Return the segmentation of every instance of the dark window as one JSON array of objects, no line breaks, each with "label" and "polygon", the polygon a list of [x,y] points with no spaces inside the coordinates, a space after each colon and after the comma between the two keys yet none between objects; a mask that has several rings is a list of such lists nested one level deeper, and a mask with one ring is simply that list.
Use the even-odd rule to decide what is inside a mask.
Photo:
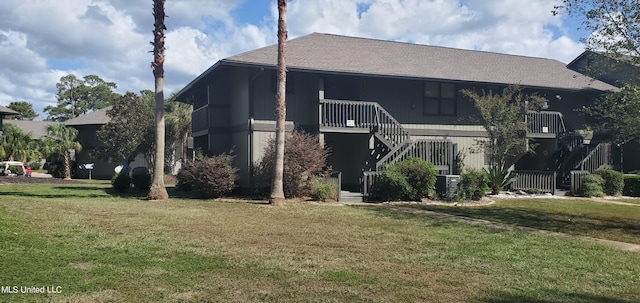
[{"label": "dark window", "polygon": [[455,84],[451,83],[425,82],[424,88],[423,111],[423,115],[439,115],[456,116],[456,100],[457,93]]}]

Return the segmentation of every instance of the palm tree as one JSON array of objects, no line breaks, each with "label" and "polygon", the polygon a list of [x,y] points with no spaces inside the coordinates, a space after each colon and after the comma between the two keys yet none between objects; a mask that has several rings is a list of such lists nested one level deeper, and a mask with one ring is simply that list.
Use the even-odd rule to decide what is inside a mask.
[{"label": "palm tree", "polygon": [[153,178],[151,187],[148,196],[148,200],[168,200],[168,194],[164,184],[164,160],[165,138],[164,101],[163,87],[164,75],[164,65],[165,38],[164,31],[166,28],[164,21],[166,15],[164,7],[165,0],[153,0],[154,30],[154,41],[150,43],[154,46],[153,52],[154,58],[152,65],[155,82],[155,124],[156,130],[154,163],[153,168]]},{"label": "palm tree", "polygon": [[36,141],[32,139],[30,133],[26,133],[16,126],[12,124],[6,124],[4,127],[4,131],[1,138],[0,151],[0,159],[6,159],[10,161],[16,161],[27,162],[31,160],[34,160],[40,157],[40,153],[37,146]]},{"label": "palm tree", "polygon": [[167,115],[166,119],[168,130],[176,137],[170,138],[173,140],[179,140],[181,144],[181,160],[183,164],[187,158],[187,143],[191,130],[191,123],[192,105],[176,101],[170,101],[165,104]]},{"label": "palm tree", "polygon": [[72,127],[68,127],[61,123],[47,126],[47,136],[42,139],[44,153],[48,156],[54,154],[58,154],[63,156],[64,164],[64,180],[71,180],[71,172],[70,168],[71,156],[71,151],[75,150],[76,153],[82,150],[82,145],[77,140],[78,130]]},{"label": "palm tree", "polygon": [[277,82],[276,105],[276,141],[275,150],[276,148],[274,171],[271,189],[270,204],[275,205],[283,205],[285,200],[283,188],[284,155],[285,147],[285,129],[286,107],[286,62],[285,64],[287,31],[286,22],[286,12],[287,4],[286,0],[277,0],[279,16],[278,21],[278,37]]}]

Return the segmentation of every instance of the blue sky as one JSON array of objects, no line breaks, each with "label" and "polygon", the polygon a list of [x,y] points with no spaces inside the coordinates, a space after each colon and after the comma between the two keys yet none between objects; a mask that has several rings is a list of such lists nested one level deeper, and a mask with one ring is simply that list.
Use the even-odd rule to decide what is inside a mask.
[{"label": "blue sky", "polygon": [[[56,84],[63,75],[74,74],[79,77],[94,74],[118,84],[117,92],[153,90],[153,78],[149,65],[151,58],[152,1],[108,0],[3,0],[0,4],[0,105],[7,105],[14,100],[32,102],[41,119],[47,118],[41,111],[46,105],[56,105]],[[557,59],[567,64],[584,50],[578,38],[589,34],[577,31],[578,21],[552,15],[551,11],[558,0],[294,0],[288,2],[289,37],[293,38],[315,32],[372,38]],[[238,53],[276,43],[276,0],[168,0],[166,4],[167,18],[167,51],[165,88],[168,93],[179,90],[218,60]]]}]

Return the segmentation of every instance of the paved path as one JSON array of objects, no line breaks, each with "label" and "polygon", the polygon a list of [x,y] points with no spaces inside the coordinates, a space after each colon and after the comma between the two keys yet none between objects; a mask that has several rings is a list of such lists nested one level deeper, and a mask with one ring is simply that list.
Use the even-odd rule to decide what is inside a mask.
[{"label": "paved path", "polygon": [[[630,243],[601,239],[584,236],[567,234],[514,225],[495,222],[486,220],[454,215],[435,212],[434,211],[422,210],[410,207],[396,205],[382,204],[368,204],[366,205],[384,207],[401,212],[406,212],[453,220],[457,221],[503,229],[524,231],[567,238],[574,239],[579,239],[604,245],[628,251],[640,252],[640,245]],[[636,204],[626,203],[627,204],[637,206]]]}]

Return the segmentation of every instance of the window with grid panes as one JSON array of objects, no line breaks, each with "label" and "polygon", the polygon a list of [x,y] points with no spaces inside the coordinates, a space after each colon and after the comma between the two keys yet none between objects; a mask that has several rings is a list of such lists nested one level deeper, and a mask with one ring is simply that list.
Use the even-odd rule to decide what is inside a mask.
[{"label": "window with grid panes", "polygon": [[424,82],[423,113],[425,115],[439,115],[456,116],[456,85],[452,83]]}]

